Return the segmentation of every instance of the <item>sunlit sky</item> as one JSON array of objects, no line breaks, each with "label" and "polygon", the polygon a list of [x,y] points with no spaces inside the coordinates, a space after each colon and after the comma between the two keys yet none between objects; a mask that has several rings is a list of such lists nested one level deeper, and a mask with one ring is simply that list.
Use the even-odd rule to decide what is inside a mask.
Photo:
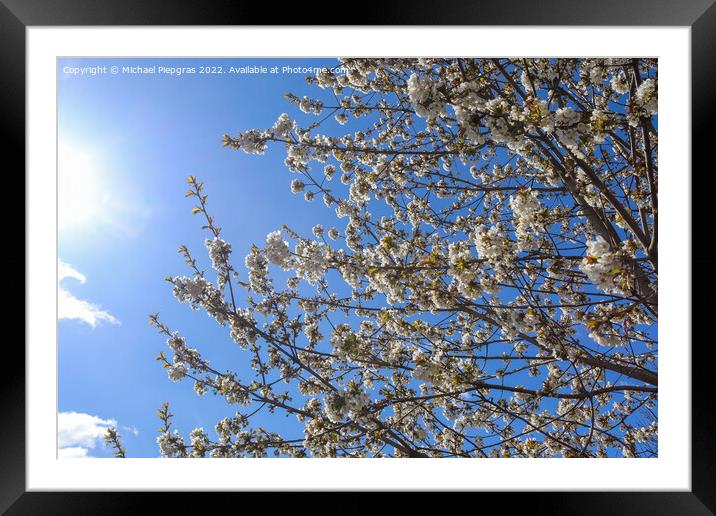
[{"label": "sunlit sky", "polygon": [[[203,312],[194,312],[174,299],[164,276],[189,273],[176,249],[183,243],[204,259],[202,223],[191,213],[192,201],[184,197],[187,176],[193,174],[205,182],[210,204],[225,237],[234,247],[234,258],[240,265],[253,242],[263,243],[266,235],[289,220],[293,229],[308,235],[314,223],[332,221],[332,213],[319,201],[309,204],[287,188],[292,177],[283,165],[284,151],[280,146],[271,147],[264,156],[249,156],[221,147],[222,134],[270,126],[283,111],[302,122],[302,114],[282,97],[288,90],[300,96],[312,91],[301,74],[147,75],[117,74],[73,74],[66,71],[85,67],[138,65],[139,59],[71,59],[58,61],[59,313],[58,329],[59,437],[60,456],[110,456],[100,439],[106,425],[117,425],[129,457],[158,457],[156,438],[160,423],[155,410],[169,400],[177,427],[185,433],[200,425],[212,433],[216,421],[236,411],[214,396],[196,397],[190,381],[171,383],[155,358],[166,347],[165,340],[147,322],[148,313],[160,312],[163,321],[183,334],[211,360],[229,365],[241,361],[236,345],[232,347],[225,332]],[[335,65],[335,60],[249,60],[143,59],[140,64],[179,66],[268,64],[319,66]],[[288,418],[271,429],[300,428]]]}]

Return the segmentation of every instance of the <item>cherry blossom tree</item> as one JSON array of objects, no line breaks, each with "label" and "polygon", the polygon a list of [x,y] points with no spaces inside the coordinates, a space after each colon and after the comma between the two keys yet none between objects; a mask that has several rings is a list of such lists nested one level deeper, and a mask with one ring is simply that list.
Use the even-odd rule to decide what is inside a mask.
[{"label": "cherry blossom tree", "polygon": [[[657,59],[340,59],[335,68],[318,70],[306,79],[316,90],[312,98],[286,94],[288,104],[316,118],[304,128],[284,112],[269,129],[249,129],[223,138],[225,147],[260,156],[271,145],[285,147],[291,190],[310,202],[320,197],[335,225],[316,225],[310,235],[301,235],[286,225],[271,232],[238,262],[207,205],[209,186],[190,176],[187,196],[196,201],[193,212],[204,220],[209,272],[185,245],[179,249],[189,267],[188,275],[168,278],[177,300],[210,315],[251,359],[251,369],[235,371],[209,361],[154,313],[149,320],[166,337],[170,353],[157,356],[172,381],[193,381],[196,393],[223,396],[230,412],[209,431],[197,427],[186,437],[172,426],[168,404],[158,412],[164,424],[158,439],[161,455],[176,457],[308,456],[315,457],[646,457],[656,455],[657,423],[658,121],[657,117]],[[303,433],[289,436],[253,423],[259,411],[298,418]]]}]

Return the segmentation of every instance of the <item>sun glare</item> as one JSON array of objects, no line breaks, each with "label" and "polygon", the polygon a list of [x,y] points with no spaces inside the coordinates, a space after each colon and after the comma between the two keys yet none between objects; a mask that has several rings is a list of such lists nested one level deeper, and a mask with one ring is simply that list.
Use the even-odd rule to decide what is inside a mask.
[{"label": "sun glare", "polygon": [[92,224],[98,216],[101,199],[98,187],[98,171],[96,165],[91,156],[75,147],[60,143],[58,157],[58,222],[61,229],[75,228]]}]

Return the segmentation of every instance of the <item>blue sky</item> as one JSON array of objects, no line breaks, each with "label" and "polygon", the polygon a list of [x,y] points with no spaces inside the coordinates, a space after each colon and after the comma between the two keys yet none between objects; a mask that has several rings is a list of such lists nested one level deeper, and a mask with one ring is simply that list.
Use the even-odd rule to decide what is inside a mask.
[{"label": "blue sky", "polygon": [[[189,273],[176,249],[184,243],[206,264],[200,219],[191,215],[192,200],[184,198],[187,176],[193,174],[206,183],[210,207],[223,231],[223,237],[234,246],[234,261],[240,266],[252,243],[264,243],[266,234],[289,220],[292,228],[306,235],[316,222],[330,222],[332,213],[318,200],[310,205],[287,188],[292,177],[283,166],[284,152],[280,146],[269,147],[265,156],[250,156],[222,148],[221,135],[240,130],[269,127],[283,111],[302,122],[302,114],[282,97],[288,90],[300,96],[311,91],[302,74],[145,75],[125,74],[78,75],[64,72],[70,68],[131,65],[156,66],[245,66],[250,64],[323,66],[336,64],[336,60],[114,59],[67,58],[58,61],[58,136],[60,148],[60,218],[65,221],[58,231],[59,259],[77,272],[61,280],[60,288],[84,308],[109,314],[92,324],[78,317],[58,321],[58,408],[61,414],[72,412],[98,417],[81,421],[60,415],[60,428],[72,424],[86,437],[73,447],[71,435],[60,446],[85,448],[90,456],[109,456],[98,437],[97,427],[116,421],[129,456],[158,456],[156,437],[160,422],[155,413],[163,402],[170,401],[177,427],[185,433],[199,425],[212,432],[215,422],[235,412],[220,399],[195,396],[190,382],[171,383],[154,357],[166,347],[164,340],[147,322],[148,313],[160,311],[163,321],[193,342],[208,358],[226,361],[238,356],[238,350],[230,346],[227,334],[202,312],[194,312],[174,299],[164,276]],[[295,421],[282,419],[281,427],[297,425]],[[68,191],[62,187],[67,181],[74,182]]]},{"label": "blue sky", "polygon": [[[60,446],[66,455],[111,456],[111,452],[100,443],[105,426],[117,425],[129,457],[158,457],[156,439],[160,422],[155,413],[164,402],[170,402],[176,427],[186,436],[194,427],[203,427],[212,436],[216,421],[235,414],[235,408],[210,394],[198,399],[189,380],[173,384],[154,357],[167,349],[164,338],[147,324],[148,314],[160,311],[162,321],[182,335],[218,368],[240,369],[247,359],[225,331],[202,311],[196,312],[175,300],[165,276],[191,274],[176,249],[185,243],[199,261],[199,267],[208,269],[201,218],[191,215],[192,199],[185,198],[187,176],[194,175],[204,182],[211,212],[222,229],[222,237],[233,245],[233,263],[243,273],[243,259],[253,243],[263,244],[267,234],[287,223],[300,234],[308,235],[317,222],[327,228],[337,223],[333,210],[326,208],[320,198],[309,204],[288,189],[292,177],[283,163],[285,155],[282,145],[270,145],[264,156],[248,155],[222,147],[222,134],[270,126],[285,111],[303,127],[317,120],[284,100],[285,92],[313,96],[320,90],[305,83],[305,73],[141,74],[111,73],[112,66],[222,67],[225,72],[232,66],[335,66],[338,61],[323,59],[102,59],[70,58],[58,60],[59,214],[60,309],[58,353]],[[293,417],[256,415],[251,422],[291,438],[302,437],[302,429]],[[376,217],[387,210],[383,204],[373,204]],[[341,131],[334,122],[321,132]],[[340,295],[347,288],[332,280]],[[99,67],[104,73],[86,73]],[[525,378],[525,385],[538,381]]]}]

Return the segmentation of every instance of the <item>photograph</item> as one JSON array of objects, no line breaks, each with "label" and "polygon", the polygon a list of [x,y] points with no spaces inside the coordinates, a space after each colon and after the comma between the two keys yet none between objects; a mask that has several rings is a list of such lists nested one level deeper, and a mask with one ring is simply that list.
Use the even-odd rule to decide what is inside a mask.
[{"label": "photograph", "polygon": [[57,303],[57,459],[274,458],[420,458],[659,459],[659,337],[658,314],[659,201],[659,56],[587,57],[91,57],[56,57]]}]

